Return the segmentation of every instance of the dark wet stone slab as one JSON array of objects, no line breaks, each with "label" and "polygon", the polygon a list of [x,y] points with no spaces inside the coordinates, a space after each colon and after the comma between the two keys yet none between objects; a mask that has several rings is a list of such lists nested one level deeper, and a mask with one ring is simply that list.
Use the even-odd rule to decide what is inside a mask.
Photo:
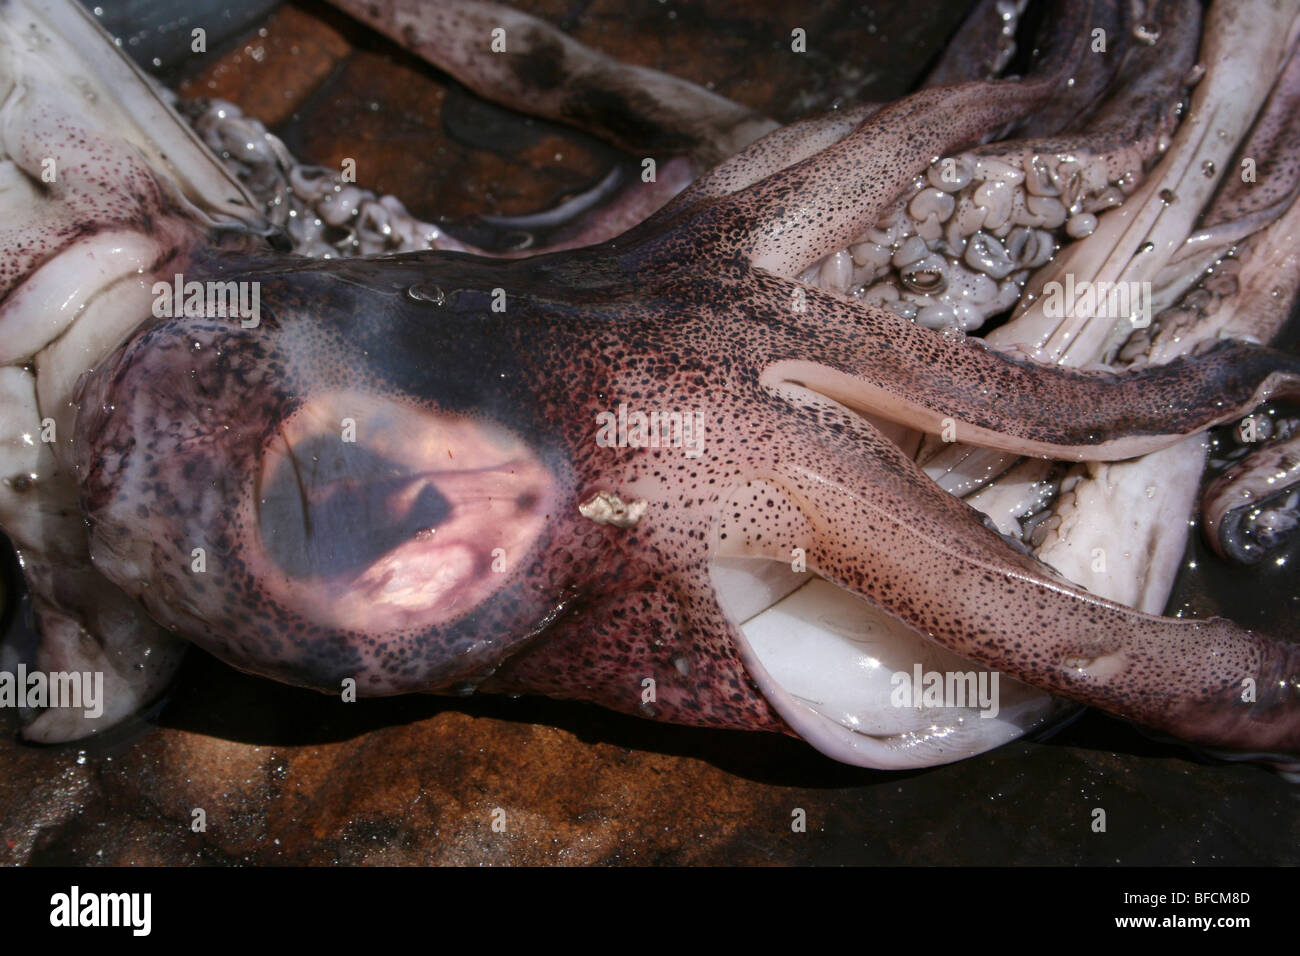
[{"label": "dark wet stone slab", "polygon": [[[899,775],[833,764],[796,740],[776,736],[679,728],[621,716],[586,705],[532,699],[412,697],[349,703],[247,677],[195,652],[161,714],[115,740],[65,750],[21,747],[8,736],[0,746],[0,863],[148,864],[221,863],[517,864],[866,863],[895,864],[1210,864],[1295,862],[1300,833],[1295,789],[1256,766],[1201,765],[1101,715],[1091,714],[1047,742],[1020,742],[963,763]],[[1105,812],[1105,833],[1093,830],[1098,808]],[[194,833],[195,811],[202,811],[207,829]],[[804,833],[792,829],[799,809],[807,821]]]}]

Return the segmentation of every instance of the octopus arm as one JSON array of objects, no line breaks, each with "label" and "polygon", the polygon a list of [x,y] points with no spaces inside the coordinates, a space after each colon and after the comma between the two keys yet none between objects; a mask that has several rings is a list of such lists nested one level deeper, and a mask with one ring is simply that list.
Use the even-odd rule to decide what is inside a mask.
[{"label": "octopus arm", "polygon": [[805,312],[790,315],[815,323],[818,332],[797,332],[792,325],[778,330],[763,378],[773,387],[795,381],[851,408],[955,441],[1028,455],[1073,460],[1122,460],[1166,447],[1180,438],[1239,417],[1270,398],[1295,396],[1300,385],[1300,361],[1285,353],[1246,343],[1222,341],[1197,354],[1133,372],[1082,371],[1044,364],[920,327],[890,312],[841,301],[826,293],[769,277],[767,300],[804,303]]},{"label": "octopus arm", "polygon": [[[1246,630],[1224,619],[1180,620],[1150,615],[1098,597],[1074,586],[988,528],[974,510],[938,489],[907,457],[866,423],[805,390],[790,397],[806,411],[801,431],[776,439],[770,450],[771,478],[813,523],[807,556],[809,570],[900,620],[949,651],[1038,688],[1097,707],[1165,733],[1208,746],[1293,754],[1300,748],[1300,659],[1296,645]],[[765,687],[769,698],[791,725],[808,724],[808,711]]]}]

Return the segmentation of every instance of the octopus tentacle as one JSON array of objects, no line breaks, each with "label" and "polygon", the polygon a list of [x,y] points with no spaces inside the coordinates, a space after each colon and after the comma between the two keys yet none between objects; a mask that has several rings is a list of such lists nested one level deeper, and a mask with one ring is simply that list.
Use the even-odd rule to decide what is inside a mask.
[{"label": "octopus tentacle", "polygon": [[1099,283],[1154,281],[1191,232],[1233,157],[1235,148],[1268,95],[1276,69],[1280,69],[1289,50],[1288,37],[1299,21],[1295,9],[1259,2],[1248,8],[1222,5],[1212,8],[1206,20],[1201,58],[1207,69],[1194,91],[1188,117],[1180,126],[1167,154],[1150,177],[1120,208],[1100,218],[1097,228],[1087,239],[1069,246],[1032,277],[1010,323],[989,335],[990,343],[1042,349],[1050,359],[1078,366],[1095,360],[1114,344],[1117,322],[1097,320],[1122,317],[1085,315],[1076,309],[1063,316],[1048,313],[1044,289],[1073,277]]},{"label": "octopus tentacle", "polygon": [[933,158],[972,142],[1044,101],[1050,92],[1050,83],[1001,81],[923,91],[878,112],[848,136],[814,156],[758,182],[738,194],[714,201],[700,228],[718,232],[718,252],[744,257],[753,265],[777,274],[793,276],[833,251],[843,248],[877,222],[881,212]]},{"label": "octopus tentacle", "polygon": [[[527,102],[529,112],[586,129],[631,152],[666,150],[689,157],[703,169],[725,158],[777,126],[773,121],[692,83],[646,68],[620,63],[582,45],[548,23],[504,6],[467,0],[440,0],[435,5],[413,0],[394,0],[381,4],[363,0],[331,0],[337,6],[447,72],[485,98],[513,107]],[[506,45],[501,53],[490,53],[494,33]]]},{"label": "octopus tentacle", "polygon": [[1219,556],[1244,564],[1256,564],[1293,534],[1297,526],[1297,502],[1300,498],[1300,433],[1275,441],[1255,451],[1214,480],[1206,490],[1204,498],[1204,535]]},{"label": "octopus tentacle", "polygon": [[[1300,47],[1293,50],[1247,139],[1234,158],[1233,169],[1241,172],[1247,164],[1254,168],[1254,176],[1232,175],[1225,178],[1200,226],[1206,232],[1246,226],[1253,233],[1287,208],[1300,192],[1300,162],[1289,145],[1300,139]],[[1229,236],[1221,236],[1217,243],[1210,243],[1198,234],[1189,238],[1184,248],[1208,245],[1224,246],[1234,240]]]},{"label": "octopus tentacle", "polygon": [[[1058,500],[1048,509],[1017,523],[996,515],[997,503],[1017,495],[999,496],[996,489],[1013,458],[1006,452],[927,440],[920,460],[931,477],[957,495],[984,487],[972,504],[992,508],[1001,527],[1031,543],[1036,554],[1094,592],[1158,614],[1182,565],[1188,528],[1205,456],[1205,441],[1191,437],[1170,448],[1121,464],[1097,464],[1067,472]],[[1155,317],[1149,328],[1138,328],[1118,350],[1117,365],[1135,368],[1191,353],[1222,337],[1270,342],[1285,320],[1300,280],[1294,249],[1298,209],[1294,204],[1287,216],[1253,236],[1205,275],[1204,266],[1225,252],[1221,247],[1203,251],[1199,256],[1173,260],[1153,278]],[[1116,339],[1104,335],[1114,316],[1091,314],[1086,325],[1102,331],[1088,336],[1093,349],[1074,348],[1057,359],[1072,367],[1109,358]],[[1236,159],[1194,153],[1207,161],[1188,178],[1213,187],[1212,173],[1234,182],[1242,157],[1266,155],[1258,146],[1239,147]],[[1203,116],[1224,93],[1215,93],[1215,86],[1234,88],[1234,72],[1212,57],[1211,68],[1196,95]],[[1035,339],[1030,327],[1036,318],[1031,311],[991,333],[988,340],[1005,345]],[[1189,206],[1178,215],[1197,212],[1200,190],[1179,188],[1165,195]],[[1114,244],[1114,232],[1109,238],[1087,239],[1079,251],[1092,247],[1102,259]],[[1239,29],[1244,21],[1217,22],[1213,13],[1209,32]],[[1263,10],[1267,30],[1285,32],[1287,21],[1268,20],[1276,11]],[[1208,221],[1226,198],[1221,188],[1202,219]],[[1276,83],[1263,112],[1273,111],[1283,85]],[[1111,557],[1101,567],[1090,557],[1099,546]],[[1075,259],[1075,276],[1096,277],[1080,268],[1088,256]],[[1052,265],[1046,277],[1060,281],[1063,274]],[[1161,192],[1149,193],[1149,200],[1164,206]],[[1141,269],[1147,253],[1141,250],[1133,265]],[[1238,56],[1243,47],[1229,43],[1226,51]],[[1268,123],[1256,120],[1252,140]],[[1156,50],[1165,44],[1170,34],[1163,30]],[[1106,216],[1135,215],[1128,208]],[[1061,347],[1074,340],[1063,335],[1058,341]],[[1103,234],[1112,226],[1103,216]],[[1160,496],[1145,493],[1158,485]],[[1173,306],[1160,313],[1164,301]]]},{"label": "octopus tentacle", "polygon": [[1103,4],[1090,28],[1094,39],[1102,29],[1106,43],[1105,51],[1091,54],[1073,78],[1075,83],[1041,110],[1033,112],[1012,131],[1014,136],[1028,138],[1058,135],[1066,129],[1086,130],[1095,136],[1108,136],[1114,141],[1139,139],[1165,124],[1165,116],[1193,75],[1201,33],[1201,18],[1197,0],[1160,0],[1138,14],[1115,3]]},{"label": "octopus tentacle", "polygon": [[843,248],[876,223],[883,209],[933,158],[976,141],[1048,101],[1084,55],[1079,28],[1092,8],[1090,3],[1071,6],[1057,38],[1066,49],[1054,68],[1022,81],[980,82],[923,90],[877,112],[846,137],[818,153],[731,196],[714,201],[696,225],[704,237],[713,238],[717,253],[738,256],[767,271],[793,276],[830,253]]},{"label": "octopus tentacle", "polygon": [[1008,135],[1026,138],[1056,135],[1068,128],[1077,128],[1081,117],[1087,116],[1110,91],[1123,88],[1119,78],[1124,72],[1135,73],[1129,61],[1132,44],[1131,34],[1126,27],[1126,13],[1121,3],[1107,0],[1095,6],[1089,21],[1090,47],[1098,36],[1105,37],[1106,48],[1104,53],[1093,52],[1083,60],[1079,67],[1051,101],[1013,125]]},{"label": "octopus tentacle", "polygon": [[[1032,271],[1050,260],[1056,252],[1095,231],[1099,216],[1136,190],[1169,143],[1197,51],[1197,18],[1180,2],[1181,17],[1163,26],[1158,43],[1131,51],[1103,107],[1085,122],[1072,116],[1067,130],[1045,138],[1006,141],[975,147],[937,161],[849,249],[826,260],[817,279],[822,286],[882,306],[930,327],[958,327],[970,331],[1015,305]],[[1087,57],[1087,67],[1118,53]]]},{"label": "octopus tentacle", "polygon": [[958,29],[953,41],[945,50],[925,80],[924,86],[940,86],[972,81],[993,79],[1002,73],[1016,52],[1016,32],[1028,0],[1017,0],[1011,5],[1002,0],[979,0]]},{"label": "octopus tentacle", "polygon": [[796,440],[777,435],[772,448],[774,479],[816,519],[817,539],[807,563],[831,581],[904,620],[952,652],[1037,686],[1186,739],[1213,746],[1284,752],[1300,748],[1300,648],[1244,629],[1222,619],[1190,621],[1156,617],[1094,596],[1064,582],[1059,576],[988,529],[968,506],[939,491],[904,455],[864,424],[853,430],[840,419],[835,430],[805,426]]},{"label": "octopus tentacle", "polygon": [[[819,291],[772,277],[763,279],[769,302],[794,303],[802,296],[808,318],[795,333],[783,335],[765,374],[770,381],[798,381],[840,402],[923,431],[990,448],[1074,460],[1118,460],[1169,446],[1180,437],[1237,417],[1271,397],[1300,394],[1300,361],[1290,355],[1243,343],[1223,342],[1200,354],[1134,373],[1086,372],[1044,365],[977,346],[968,339],[934,333],[886,311],[848,304]],[[816,328],[816,347],[806,344]]]},{"label": "octopus tentacle", "polygon": [[793,122],[771,132],[703,175],[663,210],[663,215],[668,216],[698,202],[734,193],[806,159],[839,142],[862,123],[881,109],[883,104],[869,103],[831,112],[823,116]]}]

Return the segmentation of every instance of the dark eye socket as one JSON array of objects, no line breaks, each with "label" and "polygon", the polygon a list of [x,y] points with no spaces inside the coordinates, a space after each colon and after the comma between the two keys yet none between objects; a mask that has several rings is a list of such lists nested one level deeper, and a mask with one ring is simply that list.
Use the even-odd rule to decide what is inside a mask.
[{"label": "dark eye socket", "polygon": [[297,577],[351,575],[365,568],[389,550],[424,530],[434,529],[451,514],[452,505],[431,480],[359,444],[325,436],[313,436],[288,450],[263,490],[261,534],[269,556],[286,572]]}]

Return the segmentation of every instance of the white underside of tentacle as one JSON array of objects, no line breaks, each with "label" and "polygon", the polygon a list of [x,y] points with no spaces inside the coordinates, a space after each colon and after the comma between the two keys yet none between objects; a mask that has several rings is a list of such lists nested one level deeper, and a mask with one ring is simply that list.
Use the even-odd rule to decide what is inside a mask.
[{"label": "white underside of tentacle", "polygon": [[[47,743],[83,738],[111,726],[156,698],[171,680],[183,646],[91,566],[68,453],[77,379],[101,360],[138,322],[149,317],[151,269],[191,236],[209,228],[259,229],[262,218],[236,180],[227,174],[78,4],[6,0],[0,8],[0,211],[6,267],[5,294],[0,306],[0,523],[18,550],[42,632],[38,648],[0,647],[0,667],[12,673],[19,663],[44,673],[89,673],[103,680],[98,708],[54,707],[26,714],[25,738]],[[114,225],[137,207],[153,225],[149,230]],[[166,214],[137,185],[152,178],[167,200]]]}]

